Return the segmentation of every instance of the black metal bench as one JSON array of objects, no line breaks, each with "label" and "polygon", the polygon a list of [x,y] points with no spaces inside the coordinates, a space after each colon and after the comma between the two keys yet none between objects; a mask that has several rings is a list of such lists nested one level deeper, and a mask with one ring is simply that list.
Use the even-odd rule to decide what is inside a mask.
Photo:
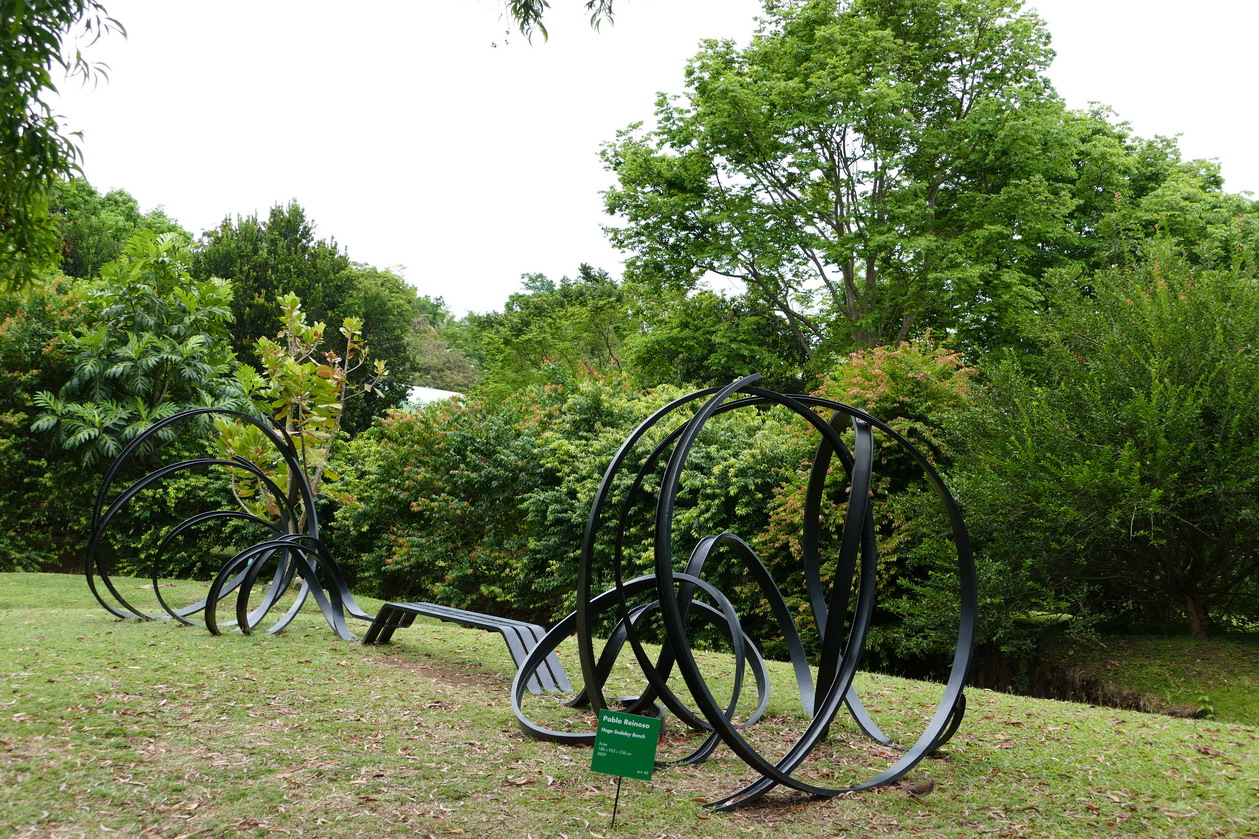
[{"label": "black metal bench", "polygon": [[[498,632],[502,634],[518,670],[530,653],[547,632],[540,626],[524,622],[426,602],[386,603],[380,610],[362,640],[362,644],[387,643],[396,629],[410,627],[418,614],[468,627]],[[573,689],[556,655],[551,653],[544,664],[526,683],[531,693],[570,693]]]}]

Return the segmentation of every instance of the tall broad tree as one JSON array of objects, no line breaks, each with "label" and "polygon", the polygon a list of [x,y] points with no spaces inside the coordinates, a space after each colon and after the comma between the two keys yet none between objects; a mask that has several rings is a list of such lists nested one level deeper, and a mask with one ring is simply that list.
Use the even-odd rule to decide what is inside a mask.
[{"label": "tall broad tree", "polygon": [[260,336],[275,336],[281,328],[280,314],[274,302],[280,295],[292,292],[300,297],[311,320],[338,325],[347,316],[356,314],[350,304],[354,290],[350,259],[334,240],[315,238],[315,227],[299,204],[275,205],[264,221],[254,215],[225,219],[216,229],[205,232],[191,271],[197,277],[219,276],[232,281],[235,293],[232,303],[234,350],[243,359],[257,364],[255,341]]},{"label": "tall broad tree", "polygon": [[124,31],[96,0],[5,0],[0,3],[0,213],[0,288],[24,288],[46,271],[55,269],[61,254],[57,228],[48,211],[49,192],[57,180],[78,172],[80,153],[73,134],[68,133],[49,105],[48,97],[56,92],[55,72],[87,80],[105,74],[105,66],[87,61],[81,49],[109,31]]},{"label": "tall broad tree", "polygon": [[1044,75],[1053,55],[1042,20],[1013,0],[774,0],[749,46],[708,41],[687,67],[685,95],[659,98],[654,129],[632,126],[604,149],[604,159],[619,181],[606,195],[607,210],[624,221],[608,231],[614,244],[631,252],[631,266],[690,288],[708,271],[742,283],[749,298],[777,309],[805,353],[824,348],[832,353],[893,342],[930,327],[951,330],[962,340],[1001,341],[1003,327],[1035,312],[1045,270],[1087,255],[1078,238],[1090,234],[1088,215],[1108,212],[1098,197],[1128,190],[1134,168],[1125,134],[1096,114],[1067,112]]}]

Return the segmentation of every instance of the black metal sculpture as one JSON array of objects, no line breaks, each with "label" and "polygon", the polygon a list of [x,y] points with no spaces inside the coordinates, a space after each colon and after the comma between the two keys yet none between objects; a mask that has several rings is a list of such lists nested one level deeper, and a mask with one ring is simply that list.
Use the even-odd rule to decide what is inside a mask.
[{"label": "black metal sculpture", "polygon": [[[545,636],[518,671],[512,690],[513,709],[523,731],[535,737],[569,743],[592,743],[595,732],[556,731],[534,722],[522,707],[526,683],[563,641],[575,632],[584,685],[570,705],[602,709],[610,704],[603,690],[614,663],[627,642],[647,682],[640,696],[617,700],[631,713],[660,714],[665,708],[686,725],[711,733],[683,762],[699,762],[723,742],[760,775],[759,781],[707,805],[723,811],[754,801],[779,784],[820,797],[894,783],[955,733],[966,709],[963,688],[972,654],[977,612],[977,586],[969,541],[959,509],[929,461],[899,433],[862,411],[821,397],[785,395],[756,387],[754,375],[722,388],[703,390],[677,400],[648,417],[626,440],[607,469],[593,503],[584,536],[576,609]],[[871,778],[839,787],[823,787],[792,775],[823,740],[844,704],[863,733],[886,746],[892,743],[866,711],[853,685],[874,611],[877,554],[870,501],[875,430],[888,436],[917,462],[944,507],[957,556],[960,603],[956,647],[949,677],[926,729],[890,767]],[[693,446],[710,419],[728,411],[776,406],[787,408],[812,425],[821,435],[807,490],[802,548],[808,602],[822,643],[815,685],[799,631],[776,581],[748,544],[730,532],[703,537],[680,568],[673,554],[674,517],[681,476]],[[768,699],[768,675],[756,647],[746,635],[730,599],[703,579],[705,567],[720,550],[742,562],[771,610],[788,652],[808,726],[782,757],[772,761],[761,754],[740,732],[763,715]],[[724,629],[735,659],[733,692],[724,708],[714,697],[696,662],[685,620],[692,614]],[[829,592],[825,588],[818,542],[825,476],[836,456],[848,474],[849,490],[841,542]],[[626,531],[649,476],[660,480],[654,514],[654,574],[624,580]],[[623,474],[647,434],[686,405],[708,399],[641,459],[627,490]],[[750,667],[759,695],[755,710],[739,725],[732,720],[746,667]],[[665,639],[654,662],[646,651],[638,629],[646,616],[658,613]],[[610,565],[615,586],[596,597],[591,586],[599,563]],[[596,621],[609,613],[616,622],[600,653],[596,655]],[[690,694],[693,709],[667,685],[669,674],[675,665]],[[843,425],[851,425],[855,441],[851,451],[840,436]],[[817,410],[832,413],[829,422]]]},{"label": "black metal sculpture", "polygon": [[[291,437],[264,420],[236,411],[205,408],[181,412],[159,421],[132,440],[109,467],[95,500],[85,571],[90,590],[105,609],[119,618],[168,618],[191,625],[196,614],[204,612],[204,626],[215,635],[232,626],[247,634],[259,627],[295,583],[301,584],[288,608],[263,632],[276,633],[286,628],[311,596],[330,626],[340,637],[350,640],[357,638],[348,628],[347,617],[370,621],[374,618],[359,608],[327,546],[320,539],[314,495]],[[278,521],[270,521],[239,509],[223,509],[197,513],[170,529],[157,549],[151,565],[152,588],[164,612],[147,614],[129,603],[113,582],[103,555],[103,543],[111,525],[135,498],[178,473],[205,468],[233,470],[254,478],[279,514]],[[243,458],[202,457],[183,460],[154,470],[127,486],[110,501],[112,487],[144,444],[158,435],[169,435],[173,425],[212,415],[229,417],[256,427],[275,447],[287,469],[287,487],[281,488],[256,465]],[[162,594],[160,581],[163,559],[175,540],[188,531],[215,521],[243,520],[268,530],[270,537],[232,556],[219,570],[202,599],[185,607],[172,607]],[[235,620],[219,621],[218,606],[235,592]],[[265,577],[265,588],[256,604],[250,606],[254,590]]]},{"label": "black metal sculpture", "polygon": [[[521,729],[534,737],[568,743],[592,743],[596,733],[552,730],[533,721],[524,709],[524,695],[568,686],[554,651],[575,633],[584,684],[568,705],[599,710],[616,701],[632,713],[672,714],[692,729],[708,732],[700,746],[678,762],[699,763],[723,742],[760,775],[759,781],[707,805],[724,811],[757,800],[779,784],[820,797],[894,783],[955,733],[965,712],[964,686],[973,648],[977,607],[976,579],[969,542],[959,509],[928,460],[900,434],[861,410],[819,397],[781,394],[755,386],[755,375],[726,386],[697,391],[662,408],[632,431],[608,466],[591,507],[584,534],[575,611],[543,635],[539,627],[528,638],[543,637],[527,652],[504,633],[518,665],[510,699]],[[198,408],[163,419],[132,441],[109,468],[96,498],[85,572],[90,589],[104,608],[119,618],[171,618],[188,625],[199,612],[212,634],[231,627],[248,634],[260,626],[294,583],[301,582],[294,599],[264,632],[277,633],[289,625],[310,595],[337,635],[352,641],[346,618],[374,621],[356,602],[327,546],[320,539],[313,493],[291,438],[265,421],[234,411]],[[824,787],[793,774],[826,737],[843,705],[866,736],[887,746],[893,743],[869,715],[853,685],[874,613],[877,556],[871,495],[875,431],[888,436],[917,463],[943,506],[956,552],[960,600],[956,646],[949,677],[927,727],[884,772],[847,786]],[[812,464],[804,508],[802,555],[806,596],[820,641],[815,683],[799,628],[776,581],[747,542],[731,532],[703,536],[680,565],[673,554],[676,504],[687,459],[708,421],[729,411],[782,406],[812,425],[822,436]],[[105,535],[126,506],[144,491],[181,472],[201,468],[233,469],[255,480],[280,515],[274,522],[235,508],[197,513],[169,530],[158,547],[150,576],[163,613],[145,614],[127,601],[111,578],[101,551]],[[733,556],[745,569],[771,611],[792,667],[807,727],[779,759],[767,759],[740,732],[763,717],[769,702],[769,673],[757,644],[745,631],[731,599],[703,577],[718,554]],[[256,465],[242,458],[196,457],[156,469],[110,497],[113,486],[142,445],[174,424],[216,414],[255,426],[274,445],[286,467],[288,485],[282,489]],[[163,558],[177,537],[212,521],[243,520],[266,529],[269,537],[235,554],[218,570],[203,599],[179,609],[166,603],[159,581]],[[688,617],[720,630],[728,640],[735,660],[731,696],[724,706],[715,698],[698,665],[687,628]],[[847,474],[849,486],[841,539],[828,591],[819,548],[825,480],[836,458]],[[502,632],[502,620],[429,604],[389,604],[376,619],[365,640],[385,639],[419,613]],[[654,572],[626,580],[625,540],[636,510],[657,477],[659,482],[652,524]],[[637,696],[608,698],[604,692],[613,666],[628,644],[647,684]],[[687,406],[699,408],[641,456],[648,435]],[[733,721],[747,671],[756,685],[757,703],[740,724]],[[644,646],[642,629],[650,619],[663,627],[663,642],[654,661]],[[686,685],[690,705],[667,684],[674,666]],[[235,592],[235,620],[219,621],[218,606]],[[597,596],[593,589],[601,567],[611,572],[613,587]],[[596,655],[596,633],[606,615],[612,626]],[[845,425],[851,426],[854,442],[850,450],[841,436]],[[265,581],[265,589],[252,607],[253,590]]]}]

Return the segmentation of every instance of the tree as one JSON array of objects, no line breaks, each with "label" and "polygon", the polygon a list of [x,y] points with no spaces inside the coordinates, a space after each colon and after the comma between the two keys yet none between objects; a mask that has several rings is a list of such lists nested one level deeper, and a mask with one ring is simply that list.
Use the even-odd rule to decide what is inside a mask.
[{"label": "tree", "polygon": [[[516,23],[521,33],[529,38],[535,30],[541,33],[545,39],[548,32],[542,22],[543,15],[549,7],[549,0],[504,0],[507,13]],[[613,0],[584,0],[585,10],[591,13],[590,21],[592,26],[597,28],[603,20],[611,21],[613,16]]]},{"label": "tree", "polygon": [[627,340],[626,367],[632,382],[645,388],[664,384],[706,386],[725,383],[753,372],[761,373],[764,386],[786,392],[802,392],[810,388],[805,369],[807,358],[792,336],[784,319],[769,307],[752,305],[745,297],[728,298],[706,289],[690,293],[648,287],[638,287],[634,307],[642,324],[641,331]]},{"label": "tree", "polygon": [[1142,623],[1168,623],[1179,615],[1196,637],[1232,620],[1247,624],[1259,616],[1259,404],[1259,281],[1241,272],[1193,269],[1164,238],[1138,265],[1085,275],[1066,271],[1057,279],[1041,329],[1039,355],[1012,356],[991,368],[987,407],[963,435],[969,444],[954,475],[977,545],[1024,608],[1058,613],[1083,594],[1102,615]]},{"label": "tree", "polygon": [[479,378],[476,366],[464,348],[455,345],[461,343],[478,350],[472,327],[454,318],[443,298],[417,294],[413,288],[406,286],[410,293],[408,310],[411,314],[410,330],[408,334],[408,356],[414,366],[413,373],[405,380],[407,384],[460,392],[472,390]]},{"label": "tree", "polygon": [[256,216],[224,220],[218,228],[204,233],[192,272],[197,277],[221,276],[231,280],[236,290],[233,300],[233,348],[240,358],[256,366],[261,362],[256,345],[257,337],[276,334],[281,326],[281,314],[274,301],[287,293],[299,296],[311,321],[337,325],[352,317],[361,322],[364,341],[372,346],[373,356],[387,363],[392,375],[351,407],[343,427],[355,433],[366,428],[373,418],[398,405],[420,370],[416,356],[425,330],[414,321],[427,310],[413,287],[391,272],[352,262],[334,239],[316,239],[314,224],[299,204],[273,207],[264,222]]},{"label": "tree", "polygon": [[687,67],[687,91],[680,100],[658,99],[655,129],[630,126],[602,154],[619,182],[606,196],[606,209],[624,222],[608,231],[614,244],[631,252],[630,267],[690,289],[709,271],[742,283],[751,302],[778,310],[803,353],[836,357],[853,349],[893,343],[929,329],[954,332],[962,344],[1012,341],[1020,320],[1037,314],[1045,271],[1084,257],[1079,236],[1095,234],[1082,214],[1116,192],[1127,192],[1133,171],[1123,137],[1096,114],[1068,112],[1044,76],[1052,54],[1042,21],[1012,0],[795,0],[766,3],[766,16],[748,48],[737,51],[731,42],[708,42]]},{"label": "tree", "polygon": [[45,272],[56,267],[60,254],[60,241],[55,224],[48,212],[50,191],[57,180],[79,171],[80,152],[73,135],[67,135],[47,102],[48,94],[56,92],[52,68],[60,68],[68,78],[81,77],[85,81],[106,75],[104,65],[88,63],[80,50],[80,41],[90,43],[110,31],[125,32],[97,0],[4,0],[0,8],[0,151],[0,289],[24,288]]},{"label": "tree", "polygon": [[1194,266],[1239,271],[1252,275],[1259,266],[1259,202],[1244,196],[1223,193],[1218,163],[1201,161],[1181,163],[1172,146],[1163,153],[1174,162],[1147,191],[1127,194],[1114,193],[1109,212],[1100,217],[1096,264],[1102,266],[1118,265],[1131,266],[1143,261],[1160,242],[1172,241]]},{"label": "tree", "polygon": [[160,208],[142,214],[135,198],[124,189],[111,190],[103,196],[83,178],[72,178],[55,184],[51,193],[50,212],[58,222],[61,241],[61,271],[68,276],[83,278],[95,277],[103,265],[119,258],[127,239],[144,229],[155,233],[178,232],[191,239],[190,235]]},{"label": "tree", "polygon": [[360,321],[362,334],[368,337],[373,357],[388,361],[389,376],[381,380],[347,407],[344,424],[347,429],[357,432],[367,428],[373,418],[402,403],[410,386],[417,384],[421,369],[419,356],[424,326],[418,322],[419,301],[416,289],[395,273],[360,264],[353,264],[344,277],[351,290],[344,309]]},{"label": "tree", "polygon": [[502,313],[469,316],[486,360],[479,393],[501,396],[547,378],[553,366],[576,376],[621,371],[624,340],[637,327],[627,315],[629,300],[624,288],[605,272],[582,263],[576,279],[562,278],[558,284],[540,274],[527,274],[522,278],[525,292],[510,295]]},{"label": "tree", "polygon": [[311,319],[328,323],[341,323],[346,316],[354,315],[350,302],[354,292],[350,260],[333,240],[315,239],[315,229],[300,205],[294,202],[273,206],[265,222],[254,215],[234,220],[226,217],[219,227],[204,234],[191,273],[200,278],[216,276],[231,280],[235,290],[232,306],[234,319],[233,348],[241,358],[251,363],[257,362],[255,342],[259,336],[276,334],[281,327],[280,314],[274,303],[280,295],[291,292],[301,298]]},{"label": "tree", "polygon": [[450,344],[438,331],[419,318],[415,328],[413,351],[416,367],[413,382],[418,385],[457,392],[466,392],[475,388],[480,378],[468,355],[462,350]]},{"label": "tree", "polygon": [[[351,381],[368,360],[368,349],[362,342],[362,320],[347,317],[338,331],[344,343],[338,349],[325,345],[325,323],[308,323],[299,298],[290,292],[277,300],[283,326],[279,334],[282,344],[262,336],[257,341],[257,352],[262,361],[263,374],[244,368],[237,374],[250,398],[266,404],[274,421],[293,442],[312,494],[320,491],[342,504],[352,500],[342,493],[322,487],[325,477],[333,478],[327,467],[351,399],[374,391],[387,372],[385,361],[375,360],[365,381]],[[214,421],[220,447],[229,458],[240,457],[260,467],[277,486],[290,486],[287,465],[271,440],[254,425],[218,416]],[[263,490],[257,477],[232,475],[233,494],[244,509],[264,519],[280,522],[283,514],[274,497]],[[287,523],[292,533],[303,532],[311,511],[304,508],[299,521]]]}]

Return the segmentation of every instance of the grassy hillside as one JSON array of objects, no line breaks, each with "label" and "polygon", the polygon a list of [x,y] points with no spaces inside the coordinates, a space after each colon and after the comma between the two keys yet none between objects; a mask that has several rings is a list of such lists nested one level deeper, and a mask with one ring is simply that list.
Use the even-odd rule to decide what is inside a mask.
[{"label": "grassy hillside", "polygon": [[[80,577],[4,573],[0,578],[0,836],[244,836],[359,837],[402,836],[606,836],[615,781],[589,772],[590,751],[528,740],[518,732],[506,699],[512,665],[498,636],[426,621],[398,633],[394,647],[365,648],[335,639],[313,612],[280,637],[217,636],[165,622],[114,621],[94,603]],[[698,804],[739,787],[749,776],[739,761],[724,750],[704,766],[658,770],[652,782],[625,781],[615,835],[678,837],[880,835],[973,836],[1254,836],[1259,812],[1259,729],[1245,725],[1173,718],[973,691],[967,721],[942,758],[925,761],[909,778],[936,780],[935,793],[920,802],[893,788],[813,802],[778,791],[756,806],[728,815],[707,813]],[[833,785],[859,780],[886,765],[893,751],[869,744],[844,723],[807,767],[807,776]],[[859,684],[872,709],[889,728],[915,733],[933,700],[934,685],[868,675]],[[771,718],[755,727],[757,742],[765,749],[783,748],[802,723],[786,671],[776,671]],[[546,719],[585,724],[550,699],[532,705]],[[668,755],[681,755],[686,737],[673,726],[660,747]],[[706,663],[720,680],[720,659]]]},{"label": "grassy hillside", "polygon": [[1074,672],[1075,677],[1090,680],[1089,693],[1110,698],[1111,704],[1177,715],[1203,716],[1259,727],[1259,635],[1237,635],[1204,640],[1187,637],[1106,637],[1097,645],[1076,648],[1065,653],[1066,669]]}]

